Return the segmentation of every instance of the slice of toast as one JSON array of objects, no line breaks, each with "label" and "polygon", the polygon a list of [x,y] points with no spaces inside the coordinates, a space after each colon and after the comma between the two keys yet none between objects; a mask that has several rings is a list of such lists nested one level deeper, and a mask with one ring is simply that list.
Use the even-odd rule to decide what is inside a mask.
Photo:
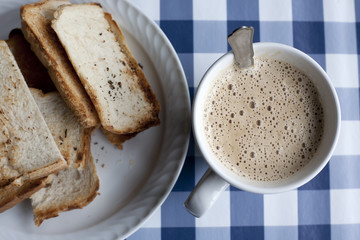
[{"label": "slice of toast", "polygon": [[54,20],[52,20],[52,27],[55,31],[84,87],[95,107],[101,122],[103,128],[110,132],[118,134],[126,134],[140,132],[150,127],[160,123],[158,115],[160,110],[160,106],[140,67],[126,45],[124,37],[119,27],[109,14],[104,12],[99,4],[92,3],[88,4],[77,4],[60,6],[54,14]]},{"label": "slice of toast", "polygon": [[0,123],[1,127],[0,136],[0,186],[11,184],[15,179],[19,179],[21,183],[32,180],[38,179],[63,169],[67,167],[66,162],[62,156],[44,120],[42,115],[33,98],[28,88],[13,56],[5,41],[0,41]]},{"label": "slice of toast", "polygon": [[85,127],[91,127],[99,125],[99,120],[95,109],[81,83],[55,33],[51,27],[51,21],[53,17],[53,13],[59,5],[70,4],[69,0],[46,0],[22,6],[20,11],[21,17],[22,30],[26,39],[30,43],[31,48],[39,59],[48,70],[49,75],[60,93],[81,124]]},{"label": "slice of toast", "polygon": [[83,128],[78,122],[74,115],[67,106],[61,97],[58,92],[51,92],[44,94],[41,90],[30,88],[31,92],[39,108],[62,155],[70,167],[77,168],[84,168],[89,157],[90,153],[90,147],[91,135],[95,128]]},{"label": "slice of toast", "polygon": [[51,92],[44,95],[40,90],[34,89],[30,89],[58,146],[61,152],[69,164],[69,168],[54,174],[52,183],[47,187],[41,189],[31,196],[35,224],[38,226],[46,219],[58,216],[59,212],[71,210],[77,208],[81,208],[87,205],[96,197],[99,186],[99,181],[90,151],[90,146],[91,134],[94,128],[83,128],[78,122],[73,114],[57,92]]},{"label": "slice of toast", "polygon": [[56,89],[47,72],[47,70],[41,63],[31,50],[29,43],[25,39],[21,30],[22,29],[14,29],[10,32],[9,37],[6,41],[23,75],[28,87],[41,89],[45,92],[55,91]]},{"label": "slice of toast", "polygon": [[0,188],[0,213],[14,206],[30,196],[42,188],[46,186],[51,183],[53,174],[43,178],[27,181],[24,184],[20,178],[19,178],[4,187]]}]

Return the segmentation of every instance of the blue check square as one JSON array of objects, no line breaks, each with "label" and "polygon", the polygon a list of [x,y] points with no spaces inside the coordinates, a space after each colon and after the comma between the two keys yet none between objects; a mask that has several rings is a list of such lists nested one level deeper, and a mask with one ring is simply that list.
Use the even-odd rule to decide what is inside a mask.
[{"label": "blue check square", "polygon": [[292,10],[293,20],[296,21],[323,21],[323,1],[321,0],[300,0],[302,1],[297,0],[293,0],[292,3]]},{"label": "blue check square", "polygon": [[172,228],[162,228],[161,231],[161,239],[181,240],[185,240],[183,239],[190,240],[195,240],[196,238],[195,231],[195,227],[191,228],[178,227],[174,228],[176,227]]},{"label": "blue check square", "polygon": [[185,73],[187,81],[189,87],[194,87],[194,65],[193,54],[189,53],[179,53],[178,56],[179,58]]},{"label": "blue check square", "polygon": [[227,50],[227,25],[225,21],[194,21],[194,53],[225,53]]},{"label": "blue check square", "polygon": [[261,22],[260,23],[260,40],[263,42],[275,42],[285,44],[291,46],[293,45],[293,39],[292,35],[293,31],[291,22],[275,21],[263,21]]},{"label": "blue check square", "polygon": [[330,194],[329,190],[309,190],[307,191],[298,191],[298,217],[299,225],[307,225],[326,224],[330,224]]},{"label": "blue check square", "polygon": [[360,98],[359,93],[359,89],[353,88],[337,88],[336,91],[339,99],[341,110],[341,119],[344,120],[360,120],[360,106],[359,102]]},{"label": "blue check square", "polygon": [[312,58],[325,70],[326,70],[326,59],[325,54],[307,54]]},{"label": "blue check square", "polygon": [[195,177],[195,156],[191,156],[188,151],[183,168],[177,181],[172,191],[178,191],[176,192],[185,191],[192,191],[194,187],[195,183],[194,181]]},{"label": "blue check square", "polygon": [[341,239],[352,240],[356,240],[360,239],[360,224],[344,224],[340,225],[332,225],[331,228],[331,235],[332,239]]},{"label": "blue check square", "polygon": [[171,192],[166,200],[163,204],[161,208],[161,226],[164,227],[171,228],[175,227],[177,228],[186,227],[190,227],[195,228],[195,218],[191,214],[187,212],[184,206],[184,203],[190,193],[191,192]]},{"label": "blue check square", "polygon": [[195,164],[195,180],[196,184],[198,183],[209,167],[209,166],[206,161],[203,157],[196,157]]},{"label": "blue check square", "polygon": [[240,1],[236,0],[228,0],[227,3],[227,16],[228,20],[233,20],[258,21],[259,19],[259,13],[258,8],[259,10],[259,4],[258,0],[244,0]]},{"label": "blue check square", "polygon": [[265,226],[264,234],[266,239],[273,240],[271,239],[282,240],[297,239],[298,235],[298,227],[296,226]]},{"label": "blue check square", "polygon": [[177,53],[193,53],[193,22],[189,20],[180,21],[162,20],[160,22],[160,26],[163,31],[166,35],[174,47]]},{"label": "blue check square", "polygon": [[339,189],[356,188],[360,188],[360,176],[359,172],[360,166],[360,156],[333,156],[330,161],[330,173],[331,185],[331,189]]},{"label": "blue check square", "polygon": [[308,54],[315,53],[325,53],[325,43],[324,26],[324,22],[303,22],[293,21],[293,35],[294,47],[299,49],[304,52]]},{"label": "blue check square", "polygon": [[[359,55],[360,53],[360,39],[359,41],[360,37],[360,22],[357,22],[356,25],[356,30],[357,36],[356,34],[357,44],[357,49]],[[360,15],[360,12],[356,12],[358,13],[357,16]]]},{"label": "blue check square", "polygon": [[[190,86],[188,88],[189,90],[190,100],[192,104],[193,100],[195,92],[195,87],[190,87]],[[190,149],[190,146],[189,147],[190,150],[191,148],[192,152],[190,153],[194,152],[195,147],[195,143]],[[192,139],[189,140],[192,141]],[[192,135],[192,132],[191,133]]]},{"label": "blue check square", "polygon": [[226,239],[230,239],[230,227],[200,227],[196,228],[196,238],[199,239],[213,240]]},{"label": "blue check square", "polygon": [[329,175],[329,164],[327,164],[318,175],[306,184],[299,188],[299,190],[326,190],[330,188]]},{"label": "blue check square", "polygon": [[243,191],[231,191],[230,194],[231,219],[231,226],[262,226],[264,223],[264,210],[263,195],[251,193]]},{"label": "blue check square", "polygon": [[231,239],[235,239],[233,240],[240,239],[244,239],[259,240],[263,240],[264,238],[264,227],[262,226],[248,226],[244,227],[231,227]]},{"label": "blue check square", "polygon": [[330,225],[300,225],[299,228],[299,233],[298,240],[314,240],[331,239],[331,236]]},{"label": "blue check square", "polygon": [[326,22],[325,23],[325,28],[326,50],[327,53],[336,53],[355,54],[357,53],[356,30],[356,24],[354,23],[327,22]]},{"label": "blue check square", "polygon": [[355,8],[356,18],[356,22],[360,22],[360,13],[359,15],[360,11],[360,0],[355,0]]},{"label": "blue check square", "polygon": [[[190,133],[189,145],[188,149],[187,156],[192,156],[190,157],[194,156],[195,158],[196,154],[195,152],[196,146],[196,144],[194,136],[192,130]],[[189,87],[190,97],[192,102],[192,97],[194,94],[194,88]],[[196,162],[196,159],[195,160]]]},{"label": "blue check square", "polygon": [[161,239],[161,232],[160,228],[141,228],[133,234],[128,238],[126,239],[129,240],[150,240]]},{"label": "blue check square", "polygon": [[192,19],[193,15],[192,16],[193,9],[193,5],[192,0],[170,0],[172,1],[164,0],[160,0],[160,19],[165,20],[188,20]]}]

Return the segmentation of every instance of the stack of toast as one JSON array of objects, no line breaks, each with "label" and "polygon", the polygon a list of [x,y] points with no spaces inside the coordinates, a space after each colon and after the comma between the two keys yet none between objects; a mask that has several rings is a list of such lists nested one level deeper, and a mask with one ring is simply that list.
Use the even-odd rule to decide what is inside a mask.
[{"label": "stack of toast", "polygon": [[0,61],[0,124],[3,130],[0,134],[0,212],[7,210],[27,197],[31,199],[35,224],[38,226],[46,219],[58,216],[59,212],[84,207],[96,197],[99,186],[99,181],[91,154],[90,148],[91,134],[99,126],[110,141],[121,149],[123,142],[135,136],[140,132],[160,123],[159,116],[160,106],[142,70],[129,50],[119,27],[109,14],[105,12],[98,3],[72,4],[66,0],[45,0],[22,6],[20,12],[22,29],[16,29],[11,32],[7,41],[0,41],[1,56]]}]

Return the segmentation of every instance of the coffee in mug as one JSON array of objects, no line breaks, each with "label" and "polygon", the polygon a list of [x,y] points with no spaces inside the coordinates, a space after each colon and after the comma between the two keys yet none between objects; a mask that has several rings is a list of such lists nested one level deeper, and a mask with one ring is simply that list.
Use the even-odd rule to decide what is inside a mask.
[{"label": "coffee in mug", "polygon": [[208,143],[211,150],[222,164],[235,173],[250,180],[263,181],[274,181],[286,178],[294,174],[304,167],[313,157],[317,150],[323,136],[324,124],[323,108],[316,88],[308,76],[298,68],[286,62],[266,57],[255,58],[253,67],[241,69],[235,62],[218,74],[212,82],[203,105],[203,124]]}]

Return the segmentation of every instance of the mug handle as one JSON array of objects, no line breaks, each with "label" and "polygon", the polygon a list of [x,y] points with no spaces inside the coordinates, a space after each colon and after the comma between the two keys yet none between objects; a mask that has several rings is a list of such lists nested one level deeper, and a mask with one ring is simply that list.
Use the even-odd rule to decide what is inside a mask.
[{"label": "mug handle", "polygon": [[210,168],[209,167],[196,186],[187,199],[184,204],[185,208],[193,215],[199,218],[209,209],[210,209],[219,197],[222,192],[230,185],[225,181]]}]

